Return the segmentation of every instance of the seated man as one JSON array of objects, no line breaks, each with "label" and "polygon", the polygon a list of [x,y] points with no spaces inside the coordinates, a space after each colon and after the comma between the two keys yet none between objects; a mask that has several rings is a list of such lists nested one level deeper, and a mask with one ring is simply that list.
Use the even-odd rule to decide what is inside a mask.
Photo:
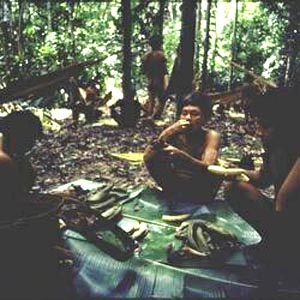
[{"label": "seated man", "polygon": [[[240,170],[250,178],[249,183],[233,182],[228,189],[228,200],[236,211],[246,220],[256,228],[263,238],[263,249],[269,249],[270,251],[265,252],[269,258],[276,257],[276,261],[279,262],[278,258],[282,259],[284,254],[283,248],[291,250],[296,254],[295,247],[297,239],[295,239],[300,224],[298,215],[300,207],[299,197],[300,183],[300,165],[299,161],[300,143],[297,137],[299,128],[298,103],[299,88],[282,88],[269,91],[263,95],[255,97],[250,104],[251,113],[257,118],[257,134],[262,138],[265,151],[262,167],[258,170]],[[275,195],[274,199],[270,199],[261,192],[259,188],[264,188],[274,184],[275,190]]]},{"label": "seated man", "polygon": [[43,134],[42,125],[38,117],[29,111],[17,111],[11,113],[0,120],[0,131],[3,136],[3,146],[0,150],[0,220],[2,224],[0,229],[2,242],[0,253],[1,294],[4,299],[66,299],[59,295],[61,286],[59,275],[59,267],[57,255],[54,248],[58,243],[58,222],[53,209],[58,206],[55,200],[42,197],[38,202],[29,192],[35,180],[35,174],[26,154],[33,146],[35,142]]},{"label": "seated man", "polygon": [[70,101],[69,105],[72,110],[72,117],[75,125],[79,124],[78,123],[80,113],[83,113],[85,115],[85,119],[87,123],[92,123],[98,120],[102,116],[102,112],[97,109],[97,105],[100,104],[101,100],[98,95],[97,89],[91,85],[86,88],[79,87],[78,83],[74,77],[69,78],[69,85]]},{"label": "seated man", "polygon": [[159,137],[146,148],[144,156],[144,161],[150,173],[154,179],[162,188],[164,193],[171,199],[185,200],[189,202],[198,203],[202,203],[213,199],[219,185],[220,181],[215,175],[211,174],[207,171],[207,167],[212,164],[216,163],[220,141],[220,135],[216,131],[205,129],[204,125],[211,115],[211,102],[207,95],[195,92],[186,97],[183,102],[184,106],[179,120],[161,133]]},{"label": "seated man", "polygon": [[0,176],[1,208],[1,216],[8,217],[7,213],[12,212],[13,214],[18,207],[18,203],[24,199],[24,196],[34,184],[35,176],[32,166],[25,155],[32,147],[36,139],[42,136],[42,126],[40,120],[34,114],[29,111],[20,111],[16,112],[13,112],[0,120],[0,131],[3,136],[3,145],[0,151]]},{"label": "seated man", "polygon": [[111,106],[110,107],[110,114],[112,118],[116,121],[121,128],[130,127],[135,127],[140,117],[141,111],[141,106],[138,100],[134,99],[135,95],[135,91],[133,89],[128,96],[128,98],[119,99],[116,103]]}]

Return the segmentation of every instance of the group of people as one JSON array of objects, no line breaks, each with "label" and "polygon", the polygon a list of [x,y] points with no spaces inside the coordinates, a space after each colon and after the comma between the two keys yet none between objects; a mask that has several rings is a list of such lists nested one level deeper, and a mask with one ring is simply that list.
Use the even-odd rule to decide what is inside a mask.
[{"label": "group of people", "polygon": [[[183,108],[179,120],[162,132],[146,149],[144,155],[144,162],[153,178],[161,188],[166,199],[176,199],[183,202],[187,201],[201,204],[213,200],[223,178],[230,183],[226,187],[226,199],[234,210],[253,226],[263,237],[262,242],[259,246],[266,257],[285,262],[287,258],[295,258],[298,252],[297,231],[300,224],[298,215],[300,206],[298,193],[300,189],[300,162],[299,158],[300,144],[297,131],[299,127],[297,114],[299,87],[274,89],[253,97],[249,101],[249,109],[257,124],[257,135],[261,137],[265,151],[261,168],[256,170],[239,169],[239,173],[247,175],[249,182],[240,182],[234,177],[210,174],[208,166],[216,164],[220,142],[220,133],[205,128],[205,124],[208,120],[211,113],[211,105],[208,95],[198,92],[194,92],[186,97],[183,102]],[[263,194],[261,189],[274,184],[275,190],[275,196],[273,200]],[[289,249],[288,256],[285,250]]]},{"label": "group of people", "polygon": [[[221,134],[214,130],[204,128],[212,113],[212,103],[207,95],[197,91],[190,94],[183,100],[183,106],[179,120],[164,130],[146,149],[144,155],[144,162],[151,175],[161,188],[166,198],[181,201],[188,200],[198,205],[213,200],[223,179],[231,182],[227,187],[226,197],[233,209],[252,225],[269,241],[282,240],[287,237],[286,231],[293,232],[298,226],[297,216],[300,206],[298,199],[298,189],[300,189],[300,162],[299,158],[300,142],[297,136],[298,125],[297,96],[300,92],[298,87],[291,88],[287,87],[270,90],[263,95],[258,95],[249,100],[249,109],[257,123],[257,135],[262,138],[264,149],[263,164],[259,170],[252,170],[240,169],[240,173],[247,175],[250,182],[238,182],[234,177],[222,176],[210,173],[207,167],[217,163]],[[3,142],[0,151],[0,180],[2,198],[1,205],[1,214],[4,219],[14,212],[34,182],[34,172],[25,154],[30,150],[36,139],[42,136],[42,126],[40,120],[29,111],[12,113],[0,120],[0,130],[3,135]],[[270,185],[275,185],[275,199],[269,199],[260,190]]]},{"label": "group of people", "polygon": [[[249,178],[249,182],[240,182],[234,177],[212,174],[209,170],[209,166],[217,164],[221,136],[220,132],[204,127],[212,114],[212,104],[208,95],[197,91],[193,92],[183,100],[183,106],[179,120],[164,130],[146,149],[144,155],[144,162],[152,177],[162,189],[164,198],[182,202],[183,206],[186,201],[199,205],[213,200],[223,180],[231,182],[227,186],[226,199],[234,210],[256,229],[263,237],[261,247],[265,250],[266,256],[286,263],[287,258],[295,258],[300,250],[297,239],[300,205],[298,193],[300,189],[300,141],[298,137],[298,104],[299,86],[273,89],[262,94],[253,96],[249,101],[249,109],[257,124],[257,135],[262,138],[264,148],[263,165],[257,170],[238,169],[240,174],[245,174]],[[40,120],[29,111],[11,113],[0,120],[0,131],[4,137],[0,150],[0,172],[1,208],[0,213],[2,221],[14,217],[34,182],[34,172],[26,156],[37,138],[41,137],[43,132]],[[261,189],[274,184],[275,190],[274,200],[265,196]],[[153,91],[153,86],[163,83],[162,79],[166,74],[165,69],[160,71],[160,81],[150,81],[149,91]],[[152,106],[151,111],[155,114],[160,108],[156,110]],[[160,97],[162,97],[164,89],[162,85]]]}]

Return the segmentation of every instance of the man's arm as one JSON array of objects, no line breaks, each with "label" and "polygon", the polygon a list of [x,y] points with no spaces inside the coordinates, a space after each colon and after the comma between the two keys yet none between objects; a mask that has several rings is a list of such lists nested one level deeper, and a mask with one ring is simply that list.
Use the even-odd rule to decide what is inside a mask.
[{"label": "man's arm", "polygon": [[189,124],[191,123],[185,120],[179,120],[167,128],[159,135],[158,140],[158,141],[163,142],[168,142],[168,139],[172,137],[177,134],[182,133],[189,129],[191,125]]},{"label": "man's arm", "polygon": [[206,145],[204,151],[201,157],[201,161],[206,164],[208,165],[215,164],[217,160],[219,147],[220,145],[220,134],[214,130],[209,130],[208,134],[207,132],[207,136]]},{"label": "man's arm", "polygon": [[262,172],[259,168],[259,170],[251,170],[241,169],[243,170],[242,172],[246,175],[247,175],[251,182],[252,183],[256,185],[259,185],[260,182],[262,177]]},{"label": "man's arm", "polygon": [[186,152],[172,146],[169,146],[163,149],[163,151],[167,152],[172,156],[174,156],[174,158],[178,157],[185,160],[185,161],[190,167],[198,169],[202,171],[207,169],[208,166],[215,163],[217,159],[219,146],[220,144],[220,134],[213,130],[210,130],[207,135],[207,139],[205,143],[205,147],[204,151],[202,155],[199,159],[192,156]]},{"label": "man's arm", "polygon": [[298,158],[296,162],[286,178],[281,187],[279,191],[275,200],[275,210],[278,212],[282,212],[286,207],[286,205],[289,199],[294,199],[296,195],[297,196],[299,195],[300,185],[300,159]]},{"label": "man's arm", "polygon": [[166,91],[169,83],[169,77],[167,73],[164,75],[163,82],[163,87],[164,91]]},{"label": "man's arm", "polygon": [[20,180],[20,176],[17,170],[10,157],[4,152],[0,150],[0,188],[1,202],[0,204],[1,210],[6,209],[9,207],[13,207],[16,201],[21,200],[25,197],[20,197],[22,192],[22,188]]}]

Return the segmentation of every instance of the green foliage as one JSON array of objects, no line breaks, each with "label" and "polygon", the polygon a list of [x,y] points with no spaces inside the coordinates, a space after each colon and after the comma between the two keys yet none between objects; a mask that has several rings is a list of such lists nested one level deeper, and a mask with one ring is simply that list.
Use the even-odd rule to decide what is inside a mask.
[{"label": "green foliage", "polygon": [[[114,23],[114,19],[118,17],[118,1],[102,2],[88,2],[73,4],[65,2],[50,1],[50,6],[37,4],[30,2],[26,5],[24,16],[24,26],[22,29],[24,49],[25,49],[23,59],[14,51],[15,55],[11,57],[9,63],[11,68],[7,74],[5,68],[0,66],[0,75],[6,73],[5,80],[7,84],[19,78],[23,78],[32,76],[39,75],[59,69],[63,66],[67,66],[75,62],[79,62],[87,60],[109,57],[115,52],[120,51],[121,43],[120,37],[118,37]],[[86,69],[82,75],[82,78],[92,78],[99,74],[100,80],[100,84],[104,84],[105,76],[111,76],[112,67],[121,65],[108,59],[108,62]],[[17,19],[13,14],[17,14],[19,9],[17,1],[11,1],[12,8],[11,22],[11,30],[15,34],[7,39],[2,35],[1,40],[2,44],[17,43],[19,37],[17,33],[18,26]],[[115,61],[119,62],[121,58],[120,53]],[[9,58],[4,54],[3,53],[4,60]]]},{"label": "green foliage", "polygon": [[[282,37],[287,24],[283,21],[275,14],[269,11],[261,5],[251,6],[252,10],[250,12],[248,6],[244,4],[239,12],[237,30],[236,45],[231,45],[231,37],[233,29],[233,21],[228,24],[224,29],[223,34],[225,43],[223,43],[223,52],[227,52],[224,56],[228,59],[230,59],[229,55],[231,47],[235,47],[236,51],[236,61],[255,73],[276,81],[278,77],[277,73],[281,63],[280,58],[280,51],[282,48]],[[225,87],[229,79],[228,77],[229,73],[228,61],[224,61],[215,67],[215,81],[220,87]],[[234,85],[240,85],[245,79],[244,74],[236,71],[234,73]]]},{"label": "green foliage", "polygon": [[[15,80],[44,74],[78,62],[101,58],[105,58],[98,64],[85,69],[80,75],[80,79],[84,84],[96,77],[102,90],[102,94],[108,93],[112,80],[116,88],[121,88],[122,44],[122,33],[120,7],[121,1],[117,0],[105,1],[24,1],[24,10],[22,14],[19,6],[22,1],[12,0],[2,0],[3,5],[0,9],[1,24],[0,39],[0,73],[1,79],[0,88],[4,87]],[[214,25],[210,33],[211,37],[211,47],[209,59],[211,87],[221,91],[227,88],[229,77],[229,65],[231,46],[235,47],[237,54],[236,60],[250,70],[258,74],[277,81],[284,72],[283,54],[287,55],[291,42],[295,39],[295,35],[290,35],[287,40],[285,33],[288,27],[295,28],[290,26],[288,9],[293,10],[293,6],[288,6],[288,1],[279,1],[275,3],[270,0],[261,3],[250,1],[240,1],[236,45],[231,45],[233,22],[227,22],[222,32],[216,32]],[[146,78],[140,73],[141,57],[147,50],[147,42],[150,36],[158,32],[156,24],[159,8],[159,1],[149,0],[132,0],[132,45],[133,61],[132,72],[133,84],[136,90],[146,90]],[[169,72],[171,72],[176,55],[176,50],[179,44],[181,24],[181,0],[169,1],[164,15],[163,38],[163,48],[167,58]],[[234,70],[234,85],[240,85],[245,79],[244,73]],[[205,2],[202,1],[203,18],[201,28],[203,39],[205,28]],[[218,4],[223,3],[230,5],[229,1],[217,1],[218,6],[213,6],[215,16],[219,16],[220,9]],[[229,10],[222,12],[225,21],[229,18]],[[215,17],[216,25],[221,22],[220,18]],[[7,3],[7,10],[3,11],[4,3]]]}]

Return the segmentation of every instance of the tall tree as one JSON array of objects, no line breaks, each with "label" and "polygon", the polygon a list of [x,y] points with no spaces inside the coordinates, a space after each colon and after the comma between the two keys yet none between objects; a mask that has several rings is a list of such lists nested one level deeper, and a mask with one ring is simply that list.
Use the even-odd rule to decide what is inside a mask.
[{"label": "tall tree", "polygon": [[202,67],[201,84],[201,90],[204,91],[207,89],[208,74],[208,70],[207,66],[208,62],[208,57],[210,42],[210,22],[211,10],[212,0],[208,0],[207,2],[206,17],[206,31],[204,45],[204,51]]},{"label": "tall tree", "polygon": [[131,5],[131,1],[126,0],[122,0],[121,4],[122,18],[123,44],[123,49],[122,78],[122,82],[123,98],[121,106],[121,115],[119,124],[124,127],[134,127],[138,119],[137,110],[137,104],[134,99],[135,95],[131,80],[132,72],[132,54],[131,49],[132,27]]},{"label": "tall tree", "polygon": [[197,0],[183,0],[182,5],[181,31],[180,39],[179,68],[179,76],[180,80],[178,83],[177,104],[177,115],[179,115],[181,111],[182,105],[182,101],[183,97],[192,91],[193,87],[194,70],[193,68],[194,62],[195,40],[196,11],[197,4]]},{"label": "tall tree", "polygon": [[75,8],[74,10],[75,3],[72,1],[70,1],[69,4],[68,24],[68,28],[70,44],[70,49],[72,61],[74,62],[76,54],[76,40],[74,34],[74,22]]},{"label": "tall tree", "polygon": [[26,4],[26,2],[24,1],[19,0],[18,3],[19,8],[18,25],[17,41],[18,49],[18,53],[19,59],[23,60],[22,59],[24,54],[23,43],[24,43],[23,36],[24,19],[24,15]]},{"label": "tall tree", "polygon": [[212,56],[211,54],[210,63],[210,74],[216,73],[215,72],[216,62],[216,58],[218,50],[218,41],[217,22],[217,10],[218,0],[213,0],[212,7],[211,6],[210,25],[210,37],[213,37]]},{"label": "tall tree", "polygon": [[52,20],[51,5],[51,1],[49,0],[47,0],[47,23],[48,31],[52,31]]},{"label": "tall tree", "polygon": [[130,1],[126,0],[122,0],[121,4],[122,6],[122,21],[123,43],[123,58],[122,71],[123,75],[122,80],[122,87],[124,99],[126,101],[130,101],[132,97],[132,90],[131,75],[132,63],[131,40],[132,32],[131,9],[131,5]]},{"label": "tall tree", "polygon": [[300,14],[299,3],[296,1],[287,2],[288,12],[288,25],[286,35],[286,43],[285,47],[286,47],[287,60],[288,62],[286,70],[286,78],[284,84],[287,86],[292,86],[300,83],[300,24]]},{"label": "tall tree", "polygon": [[9,0],[4,0],[2,1],[1,2],[1,20],[0,25],[1,23],[2,39],[2,48],[4,52],[3,55],[5,63],[5,73],[7,77],[9,77],[11,69],[11,64],[13,52],[13,46],[12,48],[13,40],[12,29],[11,8],[11,4]]},{"label": "tall tree", "polygon": [[155,24],[157,29],[156,32],[158,36],[159,36],[161,41],[161,45],[163,45],[163,27],[164,17],[165,9],[167,4],[167,0],[159,0],[159,9],[156,18],[156,24]]},{"label": "tall tree", "polygon": [[196,76],[199,75],[200,71],[200,66],[201,68],[200,61],[200,48],[202,44],[202,36],[201,32],[202,28],[201,29],[202,15],[202,0],[198,0],[197,15],[196,37],[195,50],[195,72]]},{"label": "tall tree", "polygon": [[[237,31],[238,13],[238,0],[235,0],[235,13],[233,25],[233,31],[231,43],[231,60],[234,61],[235,61],[236,53],[236,35]],[[229,81],[228,85],[228,89],[229,91],[232,87],[233,75],[233,66],[231,63],[230,68]]]}]

